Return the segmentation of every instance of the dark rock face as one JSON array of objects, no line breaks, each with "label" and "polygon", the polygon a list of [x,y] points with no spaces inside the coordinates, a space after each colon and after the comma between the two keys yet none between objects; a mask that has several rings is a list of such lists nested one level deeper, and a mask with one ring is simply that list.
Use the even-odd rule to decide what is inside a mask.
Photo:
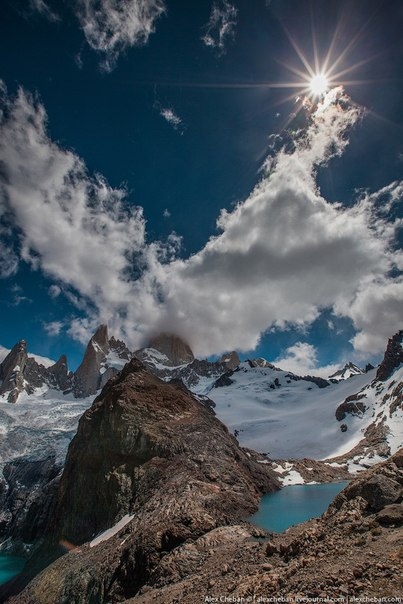
[{"label": "dark rock face", "polygon": [[72,387],[72,374],[68,371],[66,355],[62,355],[55,364],[47,368],[42,365],[37,363],[34,358],[28,358],[27,361],[24,373],[24,377],[26,381],[28,392],[32,393],[34,389],[40,387],[44,384],[54,389],[63,391]]},{"label": "dark rock face", "polygon": [[82,362],[74,374],[74,382],[73,391],[77,397],[86,396],[96,393],[100,383],[100,372],[103,361],[104,362],[109,351],[108,334],[106,325],[101,325],[89,342]]},{"label": "dark rock face", "polygon": [[214,382],[214,383],[213,387],[216,388],[229,386],[235,382],[231,378],[232,374],[233,376],[233,371],[228,371],[219,378]]},{"label": "dark rock face", "polygon": [[78,431],[70,446],[60,486],[57,505],[49,529],[46,549],[53,548],[55,555],[59,542],[81,545],[111,526],[128,513],[134,518],[116,537],[111,538],[100,546],[80,548],[56,561],[32,582],[16,601],[24,602],[26,598],[43,602],[78,603],[117,601],[135,594],[158,565],[163,554],[173,550],[188,539],[194,539],[220,526],[249,515],[257,508],[261,493],[277,489],[278,484],[271,471],[257,461],[252,453],[241,449],[222,423],[180,384],[168,384],[149,374],[138,360],[133,359],[120,374],[109,382],[80,421]]},{"label": "dark rock face", "polygon": [[11,538],[14,554],[20,546],[24,552],[25,547],[30,544],[37,543],[43,537],[55,500],[56,491],[62,467],[57,464],[54,458],[50,457],[41,461],[34,461],[24,457],[5,464],[0,479],[0,542],[5,542]]},{"label": "dark rock face", "polygon": [[385,381],[391,376],[395,369],[399,367],[403,362],[403,350],[402,346],[403,336],[403,330],[401,330],[389,340],[385,353],[384,358],[377,371],[376,380]]},{"label": "dark rock face", "polygon": [[27,356],[27,349],[25,340],[16,344],[4,360],[0,367],[0,379],[2,379],[2,383],[0,387],[0,394],[4,394],[8,392],[8,402],[15,403],[18,399],[20,393],[24,390],[30,394],[36,389],[45,384],[51,388],[59,390],[65,390],[71,387],[72,381],[72,374],[68,372],[66,356],[62,355],[54,365],[47,367],[39,363],[33,358]]},{"label": "dark rock face", "polygon": [[194,360],[194,355],[189,345],[177,336],[172,334],[162,333],[150,340],[149,347],[159,351],[167,357],[174,367],[175,366],[190,363]]},{"label": "dark rock face", "polygon": [[345,419],[346,415],[349,414],[355,416],[362,416],[365,412],[367,408],[364,403],[357,400],[357,402],[352,401],[349,396],[342,404],[338,406],[335,413],[336,419],[339,421]]},{"label": "dark rock face", "polygon": [[16,344],[0,365],[0,378],[2,381],[0,388],[0,395],[9,392],[8,398],[8,402],[12,403],[16,402],[20,393],[24,388],[24,371],[28,358],[27,356],[26,341],[22,340]]},{"label": "dark rock face", "polygon": [[228,371],[234,370],[239,366],[241,362],[238,354],[236,351],[232,351],[223,355],[222,356],[219,361],[219,363],[223,364],[226,366]]},{"label": "dark rock face", "polygon": [[325,379],[320,377],[307,375],[301,378],[303,380],[314,383],[315,384],[320,388],[324,388],[329,387],[330,383],[329,381]]}]

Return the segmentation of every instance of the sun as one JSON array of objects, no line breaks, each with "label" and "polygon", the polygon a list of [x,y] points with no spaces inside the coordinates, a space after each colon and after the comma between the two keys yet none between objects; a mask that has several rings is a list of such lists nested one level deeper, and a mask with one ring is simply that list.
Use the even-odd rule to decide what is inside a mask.
[{"label": "sun", "polygon": [[321,97],[327,93],[329,89],[329,81],[327,76],[323,73],[318,73],[311,78],[309,82],[309,87],[311,95],[315,97]]}]

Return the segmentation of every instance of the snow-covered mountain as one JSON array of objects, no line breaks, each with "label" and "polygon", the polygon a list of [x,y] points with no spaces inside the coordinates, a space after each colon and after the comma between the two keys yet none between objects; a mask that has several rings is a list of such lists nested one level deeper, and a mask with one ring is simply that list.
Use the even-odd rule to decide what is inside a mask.
[{"label": "snow-covered mountain", "polygon": [[378,369],[361,369],[351,362],[327,380],[311,376],[300,377],[280,369],[263,359],[255,359],[241,363],[235,351],[214,362],[195,359],[189,345],[172,334],[161,334],[153,339],[148,347],[131,353],[124,342],[109,337],[107,326],[99,327],[87,346],[82,363],[74,373],[68,371],[65,357],[47,368],[27,356],[25,341],[18,343],[0,365],[0,432],[4,435],[0,447],[0,462],[28,454],[38,459],[46,452],[61,460],[81,414],[88,405],[91,397],[133,357],[139,358],[152,373],[165,380],[178,379],[203,400],[209,399],[214,402],[216,414],[238,438],[241,445],[266,453],[277,459],[304,458],[322,459],[342,456],[355,449],[362,440],[373,453],[388,455],[403,444],[403,423],[400,418],[403,377],[400,367],[403,357],[400,332],[390,340],[383,362]]},{"label": "snow-covered mountain", "polygon": [[216,403],[215,411],[217,415],[237,437],[242,445],[266,453],[272,458],[277,459],[302,458],[306,457],[320,459],[331,457],[348,451],[355,446],[362,437],[360,430],[351,429],[343,434],[335,416],[336,408],[349,396],[367,385],[375,376],[375,372],[355,376],[337,383],[330,383],[323,380],[318,382],[315,378],[301,378],[278,368],[253,366],[249,362],[241,363],[238,369],[216,382],[215,387],[204,392]]},{"label": "snow-covered mountain", "polygon": [[328,377],[332,380],[342,380],[347,379],[355,375],[360,375],[366,373],[372,366],[368,367],[367,371],[358,367],[358,366],[351,362],[349,362],[344,365],[345,366]]},{"label": "snow-covered mountain", "polygon": [[276,473],[283,484],[317,480],[331,480],[337,475],[357,471],[390,455],[403,445],[403,330],[389,340],[384,359],[379,368],[340,379],[326,380],[312,376],[301,377],[282,370],[261,358],[240,363],[237,353],[231,353],[214,362],[195,359],[188,346],[177,341],[175,336],[164,334],[153,342],[153,346],[132,353],[124,343],[109,337],[106,326],[101,326],[90,340],[81,365],[74,373],[68,371],[65,356],[48,368],[27,357],[26,342],[19,342],[1,363],[0,434],[0,540],[5,548],[14,543],[15,535],[25,543],[32,541],[33,537],[24,533],[30,525],[41,526],[51,512],[47,507],[53,499],[65,460],[67,449],[76,431],[80,417],[90,407],[93,397],[110,378],[116,376],[130,358],[139,357],[149,370],[166,381],[182,382],[195,393],[202,406],[214,406],[215,413],[238,439],[240,445],[268,455],[260,461]]}]

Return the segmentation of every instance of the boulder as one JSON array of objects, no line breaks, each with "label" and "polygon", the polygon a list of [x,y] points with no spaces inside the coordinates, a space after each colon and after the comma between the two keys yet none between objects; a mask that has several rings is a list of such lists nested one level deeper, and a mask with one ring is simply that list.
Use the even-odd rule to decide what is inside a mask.
[{"label": "boulder", "polygon": [[392,505],[387,505],[377,514],[376,518],[379,523],[385,525],[392,525],[401,526],[403,523],[403,504],[390,504]]}]

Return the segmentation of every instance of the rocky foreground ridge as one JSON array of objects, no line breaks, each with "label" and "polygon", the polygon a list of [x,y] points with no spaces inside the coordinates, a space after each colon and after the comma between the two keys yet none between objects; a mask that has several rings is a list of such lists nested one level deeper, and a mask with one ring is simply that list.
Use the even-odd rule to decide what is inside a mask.
[{"label": "rocky foreground ridge", "polygon": [[[224,514],[228,519],[236,516],[222,498],[222,483],[219,474],[213,483],[204,475],[199,485],[200,473],[190,485],[190,503],[182,495],[181,476],[166,476],[161,484],[176,487],[177,499],[163,487],[165,512],[161,508],[154,492],[150,501],[142,501],[145,513],[139,511],[129,523],[104,541],[83,544],[60,558],[33,580],[21,594],[9,600],[10,604],[41,604],[103,602],[124,602],[128,604],[192,604],[199,602],[225,601],[229,602],[268,601],[270,597],[285,598],[290,602],[298,602],[298,598],[337,598],[340,603],[352,598],[400,598],[403,592],[403,448],[388,460],[364,472],[342,491],[321,518],[293,527],[283,534],[271,534],[243,522],[220,523],[216,521]],[[199,521],[189,522],[196,510]],[[216,509],[224,503],[227,511]],[[205,503],[200,506],[201,493]],[[186,522],[181,507],[186,513]]]},{"label": "rocky foreground ridge", "polygon": [[[80,420],[77,434],[72,441],[41,547],[28,565],[25,579],[48,561],[71,549],[37,576],[13,602],[64,603],[77,603],[124,601],[137,593],[156,571],[164,557],[188,541],[192,541],[220,527],[230,525],[257,510],[260,494],[280,488],[275,476],[258,455],[240,448],[223,424],[216,419],[209,406],[201,403],[180,382],[167,384],[149,373],[138,359],[132,359],[118,376],[111,379]],[[96,535],[116,525],[122,519],[127,522],[118,535],[91,547],[90,543]]]}]

